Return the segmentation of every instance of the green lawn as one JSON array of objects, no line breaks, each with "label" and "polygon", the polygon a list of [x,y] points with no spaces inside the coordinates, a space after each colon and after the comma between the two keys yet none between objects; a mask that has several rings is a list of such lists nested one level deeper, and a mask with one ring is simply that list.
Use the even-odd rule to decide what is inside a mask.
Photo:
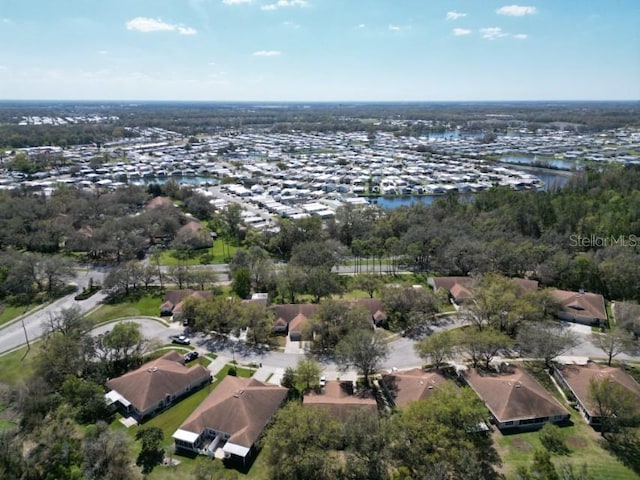
[{"label": "green lawn", "polygon": [[[143,424],[143,426],[155,426],[161,428],[164,433],[165,446],[172,446],[172,441],[171,436],[193,411],[222,380],[228,373],[232,365],[228,363],[215,377],[214,381],[202,389],[183,399],[179,402],[155,417]],[[253,375],[253,370],[241,367],[237,367],[237,374],[242,377],[249,378]],[[127,431],[134,438],[138,427],[131,427]]]},{"label": "green lawn", "polygon": [[117,303],[104,304],[94,311],[90,313],[88,317],[96,324],[119,318],[131,316],[159,316],[163,295],[159,292],[155,292],[129,298]]},{"label": "green lawn", "polygon": [[[553,455],[552,460],[557,465],[568,463],[578,466],[586,463],[594,480],[623,480],[636,479],[640,477],[624,465],[599,444],[600,437],[592,428],[588,426],[576,411],[571,410],[571,419],[573,425],[563,428],[570,451],[569,455],[563,456]],[[496,430],[494,437],[496,447],[504,463],[503,471],[510,479],[518,466],[531,466],[534,451],[538,448],[543,448],[540,442],[538,431],[505,435]]]},{"label": "green lawn", "polygon": [[[349,300],[366,299],[370,298],[368,293],[363,290],[355,289],[351,289],[343,294],[337,295],[332,296],[338,300]],[[376,291],[373,298],[379,298]]]},{"label": "green lawn", "polygon": [[172,435],[178,428],[215,387],[218,384],[215,382],[211,384],[183,399],[178,403],[140,426],[135,426],[127,429],[127,433],[134,439],[138,428],[155,426],[161,428],[164,433],[164,443],[165,447],[169,447],[173,444]]},{"label": "green lawn", "polygon": [[11,321],[20,315],[21,315],[38,306],[37,304],[31,304],[24,306],[0,305],[0,326]]},{"label": "green lawn", "polygon": [[228,263],[230,259],[238,248],[222,240],[217,240],[211,248],[205,249],[194,250],[187,252],[181,260],[176,250],[170,249],[162,251],[159,258],[160,264],[166,266],[176,265],[179,263],[183,263],[187,265],[216,264]]},{"label": "green lawn", "polygon": [[[623,480],[640,478],[635,472],[623,465],[619,460],[600,445],[601,439],[600,435],[587,425],[578,412],[570,408],[540,364],[526,363],[526,370],[531,374],[557,399],[570,411],[572,425],[562,428],[570,450],[570,454],[565,456],[552,456],[553,462],[557,465],[568,463],[578,466],[586,463],[590,472],[595,480]],[[542,448],[538,431],[505,435],[496,430],[493,435],[496,447],[504,463],[502,471],[510,479],[518,466],[531,466],[534,451],[538,448]]]},{"label": "green lawn", "polygon": [[41,344],[37,343],[32,345],[29,351],[26,346],[7,354],[0,356],[0,383],[4,383],[13,386],[17,385],[32,374],[34,369],[34,361]]},{"label": "green lawn", "polygon": [[[227,364],[219,373],[211,384],[191,395],[142,425],[144,427],[155,426],[161,428],[164,433],[164,445],[168,452],[172,449],[173,442],[171,436],[193,411],[222,380],[227,374],[232,365]],[[148,476],[149,480],[168,480],[179,478],[187,480],[193,478],[196,459],[174,454],[174,458],[182,462],[178,466],[169,468],[160,466],[156,466]],[[243,478],[260,479],[267,479],[267,468],[258,455],[258,457],[248,472],[244,473],[234,470],[226,469],[219,460],[210,460],[220,466],[219,471],[214,478],[224,479],[227,475],[232,477],[236,474]],[[254,371],[246,368],[237,367],[238,376],[249,378]],[[128,428],[126,433],[133,439],[140,426]],[[114,422],[111,428],[120,429],[124,428],[119,422]],[[131,451],[133,455],[137,455],[137,447]]]}]

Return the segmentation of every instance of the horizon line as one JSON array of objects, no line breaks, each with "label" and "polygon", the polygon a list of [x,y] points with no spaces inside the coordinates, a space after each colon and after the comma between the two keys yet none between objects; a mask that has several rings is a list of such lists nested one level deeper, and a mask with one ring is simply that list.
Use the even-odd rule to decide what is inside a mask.
[{"label": "horizon line", "polygon": [[632,99],[621,98],[599,99],[518,99],[466,100],[370,100],[349,100],[345,99],[331,100],[264,100],[256,99],[232,100],[174,99],[102,99],[98,98],[90,99],[57,98],[0,98],[0,103],[39,102],[92,102],[115,103],[228,103],[263,103],[276,104],[280,103],[291,104],[301,104],[305,103],[318,104],[335,104],[339,103],[358,104],[421,104],[430,103],[434,104],[441,103],[606,103],[627,103],[640,102],[640,98]]}]

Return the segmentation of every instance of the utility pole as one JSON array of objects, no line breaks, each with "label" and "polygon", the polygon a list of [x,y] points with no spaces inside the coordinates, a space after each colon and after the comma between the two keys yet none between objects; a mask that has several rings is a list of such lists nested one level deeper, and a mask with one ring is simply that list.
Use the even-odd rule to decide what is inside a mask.
[{"label": "utility pole", "polygon": [[25,336],[25,338],[27,346],[27,353],[30,349],[30,345],[27,332],[26,327],[24,323],[24,319],[21,319],[21,321],[23,328]]}]

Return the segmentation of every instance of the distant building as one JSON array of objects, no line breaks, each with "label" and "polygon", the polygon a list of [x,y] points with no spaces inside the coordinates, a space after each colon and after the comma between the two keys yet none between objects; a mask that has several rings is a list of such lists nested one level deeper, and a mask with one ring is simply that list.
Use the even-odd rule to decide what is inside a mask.
[{"label": "distant building", "polygon": [[160,316],[173,316],[174,320],[178,320],[182,317],[184,302],[185,298],[191,298],[202,299],[210,297],[213,293],[209,291],[186,289],[183,289],[181,290],[169,290],[165,292],[164,300],[160,308]]},{"label": "distant building", "polygon": [[[427,283],[436,291],[443,289],[448,292],[450,299],[459,306],[473,300],[474,296],[474,290],[481,281],[481,277],[457,276],[452,277],[429,277]],[[512,278],[511,280],[515,281],[521,291],[537,290],[538,286],[538,281],[521,278]]]},{"label": "distant building", "polygon": [[606,325],[608,317],[606,312],[605,301],[603,295],[581,291],[577,292],[561,290],[551,290],[552,297],[561,305],[561,309],[557,314],[559,319],[589,325]]}]

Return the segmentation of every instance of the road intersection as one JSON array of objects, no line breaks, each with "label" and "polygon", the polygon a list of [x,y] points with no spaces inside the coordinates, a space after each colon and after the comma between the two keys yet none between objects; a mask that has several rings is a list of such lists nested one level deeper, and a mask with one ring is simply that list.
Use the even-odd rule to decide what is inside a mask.
[{"label": "road intersection", "polygon": [[[89,298],[81,301],[74,300],[75,293],[64,297],[43,307],[28,313],[17,320],[0,328],[0,354],[16,349],[27,343],[26,339],[32,342],[44,335],[46,323],[50,316],[65,308],[76,306],[84,313],[100,305],[106,296],[99,292]],[[192,337],[192,344],[202,353],[211,352],[230,361],[234,359],[240,363],[259,365],[275,369],[283,369],[296,366],[299,360],[304,357],[304,353],[285,353],[264,348],[251,348],[244,345],[241,341],[230,339],[221,340],[199,334]],[[416,354],[413,347],[414,340],[394,334],[389,341],[389,354],[382,367],[386,369],[406,369],[420,366],[424,363]],[[183,326],[178,322],[168,322],[162,319],[150,317],[132,317],[116,321],[132,321],[138,323],[144,336],[168,344],[172,336],[183,333]],[[581,342],[578,346],[565,354],[569,356],[604,359],[604,353],[591,342],[592,331],[588,327],[571,325]],[[87,286],[91,281],[100,283],[106,272],[98,268],[89,268],[78,271],[76,280],[79,287]],[[331,359],[320,359],[326,373],[331,376],[345,376]],[[456,319],[442,322],[431,329],[435,331],[459,327],[464,323]],[[95,328],[94,334],[104,333],[112,327],[112,322]],[[640,358],[622,354],[615,358],[621,360],[640,360]]]}]

